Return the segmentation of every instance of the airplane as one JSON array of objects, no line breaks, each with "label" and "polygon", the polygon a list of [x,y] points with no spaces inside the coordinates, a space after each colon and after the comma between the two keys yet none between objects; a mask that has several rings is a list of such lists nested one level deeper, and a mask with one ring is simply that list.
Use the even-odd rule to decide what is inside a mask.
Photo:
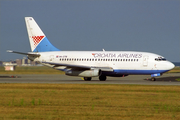
[{"label": "airplane", "polygon": [[73,76],[83,77],[85,81],[91,81],[92,77],[99,77],[99,81],[105,81],[107,78],[107,76],[116,77],[124,77],[130,75],[151,75],[151,80],[155,82],[157,76],[161,76],[164,73],[174,68],[174,64],[166,60],[163,56],[152,53],[147,52],[125,51],[105,51],[104,49],[101,51],[62,51],[51,44],[46,36],[32,17],[25,17],[25,21],[27,29],[31,50],[31,52],[23,53],[25,52],[20,52],[9,50],[6,52],[16,53],[20,54],[27,55],[28,59],[38,62],[43,65],[62,71],[64,71],[66,75]]}]

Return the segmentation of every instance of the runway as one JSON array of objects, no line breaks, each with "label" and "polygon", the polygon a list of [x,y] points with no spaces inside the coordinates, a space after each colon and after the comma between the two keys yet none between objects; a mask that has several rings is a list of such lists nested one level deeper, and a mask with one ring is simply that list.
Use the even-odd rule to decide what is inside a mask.
[{"label": "runway", "polygon": [[91,78],[93,79],[90,81],[85,81],[83,80],[79,77],[75,77],[63,75],[25,75],[0,75],[0,83],[39,83],[64,84],[128,84],[147,85],[180,85],[180,81],[175,80],[178,78],[180,78],[180,74],[178,73],[168,73],[156,78],[156,81],[151,81],[150,78],[151,78],[150,75],[132,75],[125,77],[107,77],[107,80],[105,81],[100,81],[99,82],[98,77]]}]

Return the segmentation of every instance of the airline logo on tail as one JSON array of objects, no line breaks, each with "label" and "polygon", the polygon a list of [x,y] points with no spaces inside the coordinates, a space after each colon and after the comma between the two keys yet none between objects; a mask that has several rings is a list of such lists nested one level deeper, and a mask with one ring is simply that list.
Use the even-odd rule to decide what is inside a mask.
[{"label": "airline logo on tail", "polygon": [[43,40],[45,36],[32,36],[33,41],[35,46],[37,46],[41,41],[42,40]]},{"label": "airline logo on tail", "polygon": [[60,50],[53,46],[49,41],[46,36],[40,28],[36,22],[32,17],[25,17],[25,20],[28,34],[31,48],[32,53],[33,52],[40,52],[55,51],[60,51]]}]

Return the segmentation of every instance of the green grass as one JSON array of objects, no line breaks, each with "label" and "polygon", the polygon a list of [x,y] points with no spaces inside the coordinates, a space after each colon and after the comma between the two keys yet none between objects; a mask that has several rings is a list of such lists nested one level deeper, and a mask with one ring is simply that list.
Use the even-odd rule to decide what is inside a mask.
[{"label": "green grass", "polygon": [[169,73],[180,73],[180,67],[175,67],[175,68],[169,71]]},{"label": "green grass", "polygon": [[49,67],[43,66],[16,66],[16,67],[15,71],[5,71],[4,67],[1,66],[0,69],[0,74],[64,74],[64,72],[57,70],[54,69]]},{"label": "green grass", "polygon": [[158,86],[136,85],[88,85],[80,84],[82,85],[74,84],[0,84],[0,119],[8,120],[21,119],[34,119],[38,120],[41,119],[45,120],[52,119],[63,119],[67,120],[71,119],[76,120],[93,119],[97,120],[114,119],[128,119],[133,120],[146,119],[153,120],[151,119],[167,120],[172,119],[176,120],[180,119],[180,86]]}]

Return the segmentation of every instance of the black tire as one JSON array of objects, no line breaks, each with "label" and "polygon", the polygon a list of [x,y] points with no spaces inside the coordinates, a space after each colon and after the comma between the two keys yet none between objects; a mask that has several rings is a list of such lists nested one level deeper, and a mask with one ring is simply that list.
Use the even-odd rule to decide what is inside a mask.
[{"label": "black tire", "polygon": [[91,77],[84,77],[84,81],[91,81]]},{"label": "black tire", "polygon": [[156,81],[156,78],[152,77],[154,78],[151,78],[152,81]]},{"label": "black tire", "polygon": [[108,77],[104,76],[99,76],[99,80],[102,81],[106,81],[106,78]]}]

